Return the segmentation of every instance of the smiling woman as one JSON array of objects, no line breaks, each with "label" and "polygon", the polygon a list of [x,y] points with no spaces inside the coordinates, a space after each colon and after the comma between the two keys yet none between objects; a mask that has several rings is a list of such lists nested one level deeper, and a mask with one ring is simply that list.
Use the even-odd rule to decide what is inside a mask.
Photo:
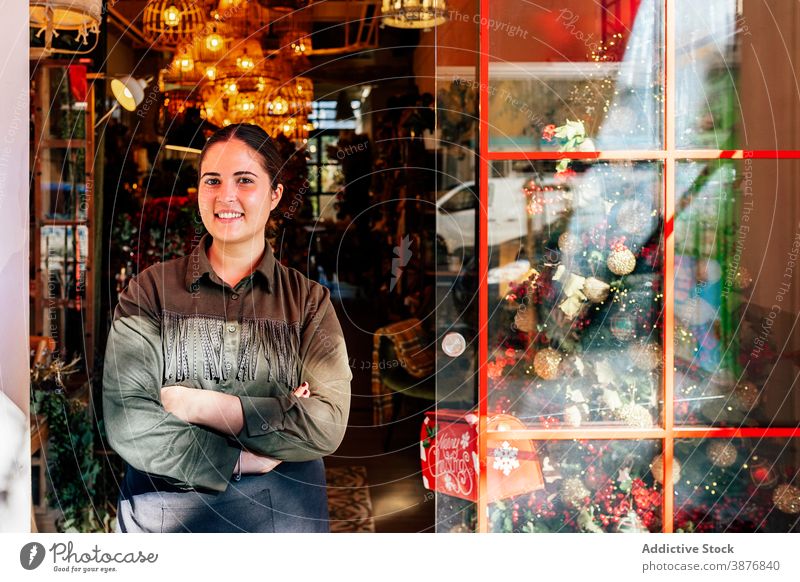
[{"label": "smiling woman", "polygon": [[352,375],[340,326],[326,288],[277,262],[265,236],[265,226],[283,194],[280,173],[282,162],[269,136],[256,125],[231,125],[211,136],[201,154],[198,204],[207,232],[189,256],[152,266],[133,279],[120,298],[108,342],[104,378],[104,406],[109,442],[129,465],[119,500],[118,524],[121,532],[213,532],[328,531],[326,487],[322,457],[335,451],[343,437],[347,422]]}]

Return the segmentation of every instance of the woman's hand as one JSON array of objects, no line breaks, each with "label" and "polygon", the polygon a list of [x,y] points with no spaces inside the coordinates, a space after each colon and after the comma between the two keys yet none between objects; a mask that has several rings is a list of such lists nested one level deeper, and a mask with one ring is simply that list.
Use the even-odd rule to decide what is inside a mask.
[{"label": "woman's hand", "polygon": [[176,385],[171,385],[162,387],[160,392],[162,405],[167,412],[171,413],[187,423],[192,423],[194,415],[194,406],[197,402],[200,390],[185,387]]},{"label": "woman's hand", "polygon": [[258,455],[247,450],[242,450],[240,464],[242,474],[265,474],[277,467],[282,461],[271,457]]},{"label": "woman's hand", "polygon": [[304,382],[293,391],[294,395],[300,398],[308,398],[310,395],[310,390],[308,382]]}]

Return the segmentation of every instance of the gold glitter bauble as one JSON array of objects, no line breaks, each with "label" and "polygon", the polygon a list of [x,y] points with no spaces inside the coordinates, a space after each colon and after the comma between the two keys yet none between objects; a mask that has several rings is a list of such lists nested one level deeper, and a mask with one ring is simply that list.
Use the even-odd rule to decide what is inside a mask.
[{"label": "gold glitter bauble", "polygon": [[634,367],[643,371],[650,371],[659,367],[662,361],[662,356],[660,348],[655,344],[649,343],[641,344],[632,344],[628,349],[628,354]]},{"label": "gold glitter bauble", "polygon": [[545,348],[537,353],[534,359],[534,370],[542,379],[547,380],[555,379],[558,375],[559,366],[562,358],[559,352],[551,348]]},{"label": "gold glitter bauble", "polygon": [[560,495],[564,504],[577,508],[582,507],[584,504],[586,497],[590,496],[590,492],[584,485],[580,478],[576,477],[572,477],[565,480],[562,485]]},{"label": "gold glitter bauble", "polygon": [[580,239],[568,232],[563,232],[558,239],[558,247],[560,251],[568,255],[572,255],[578,252],[582,247]]},{"label": "gold glitter bauble", "polygon": [[760,392],[757,386],[753,382],[745,381],[738,384],[734,390],[735,402],[739,409],[745,412],[751,411],[757,404],[760,398]]},{"label": "gold glitter bauble", "polygon": [[[650,469],[655,481],[663,485],[663,455],[659,454],[652,460]],[[681,466],[677,459],[673,459],[672,472],[673,482],[677,482],[680,478],[681,472]]]},{"label": "gold glitter bauble", "polygon": [[584,283],[583,292],[588,300],[593,303],[602,303],[608,297],[610,290],[610,285],[599,279],[594,277],[588,277]]},{"label": "gold glitter bauble", "polygon": [[626,248],[612,251],[607,260],[607,268],[614,274],[620,276],[628,275],[635,269],[636,263],[636,257],[630,250]]},{"label": "gold glitter bauble", "polygon": [[616,217],[616,223],[622,231],[631,234],[641,234],[645,232],[651,221],[651,214],[646,205],[641,202],[633,200],[629,200],[619,204],[619,206]]},{"label": "gold glitter bauble", "polygon": [[649,410],[643,406],[638,404],[625,404],[617,412],[618,417],[628,426],[639,428],[653,428],[653,421],[652,416]]},{"label": "gold glitter bauble", "polygon": [[733,465],[737,458],[737,450],[735,446],[727,442],[719,441],[715,441],[708,446],[707,455],[711,462],[716,466],[722,468],[727,468]]},{"label": "gold glitter bauble", "polygon": [[791,514],[796,514],[800,513],[800,488],[787,484],[782,484],[775,488],[772,499],[775,507],[784,513]]},{"label": "gold glitter bauble", "polygon": [[742,290],[748,288],[752,284],[753,280],[752,276],[749,271],[745,267],[740,267],[736,274],[735,273],[734,282],[737,287]]}]

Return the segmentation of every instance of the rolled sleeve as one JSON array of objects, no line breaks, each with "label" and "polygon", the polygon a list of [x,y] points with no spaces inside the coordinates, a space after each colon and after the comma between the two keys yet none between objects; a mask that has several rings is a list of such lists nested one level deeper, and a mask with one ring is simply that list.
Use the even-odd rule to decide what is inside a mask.
[{"label": "rolled sleeve", "polygon": [[146,272],[132,280],[121,296],[115,311],[106,349],[103,377],[103,408],[106,431],[110,445],[127,463],[141,471],[162,477],[185,489],[202,488],[223,492],[227,487],[241,449],[219,433],[186,423],[163,408],[160,399],[163,359],[159,321],[153,300],[154,284],[140,281]]}]

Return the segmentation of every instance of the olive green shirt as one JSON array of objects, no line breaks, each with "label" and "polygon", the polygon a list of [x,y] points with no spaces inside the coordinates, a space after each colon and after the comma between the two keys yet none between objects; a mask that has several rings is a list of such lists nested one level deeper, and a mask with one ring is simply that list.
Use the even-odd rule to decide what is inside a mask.
[{"label": "olive green shirt", "polygon": [[[203,488],[222,492],[227,487],[242,448],[285,461],[307,461],[333,453],[342,441],[348,418],[352,375],[341,328],[330,300],[328,289],[276,261],[269,243],[255,271],[232,288],[213,271],[206,252],[212,238],[206,233],[190,255],[154,265],[132,279],[119,297],[106,347],[103,383],[103,409],[109,444],[127,463],[141,471],[160,476],[185,489]],[[187,423],[164,410],[160,400],[160,387],[175,384],[199,389],[216,390],[239,397],[246,423],[236,438]],[[311,398],[296,398],[292,390],[305,380],[310,384]]]}]

